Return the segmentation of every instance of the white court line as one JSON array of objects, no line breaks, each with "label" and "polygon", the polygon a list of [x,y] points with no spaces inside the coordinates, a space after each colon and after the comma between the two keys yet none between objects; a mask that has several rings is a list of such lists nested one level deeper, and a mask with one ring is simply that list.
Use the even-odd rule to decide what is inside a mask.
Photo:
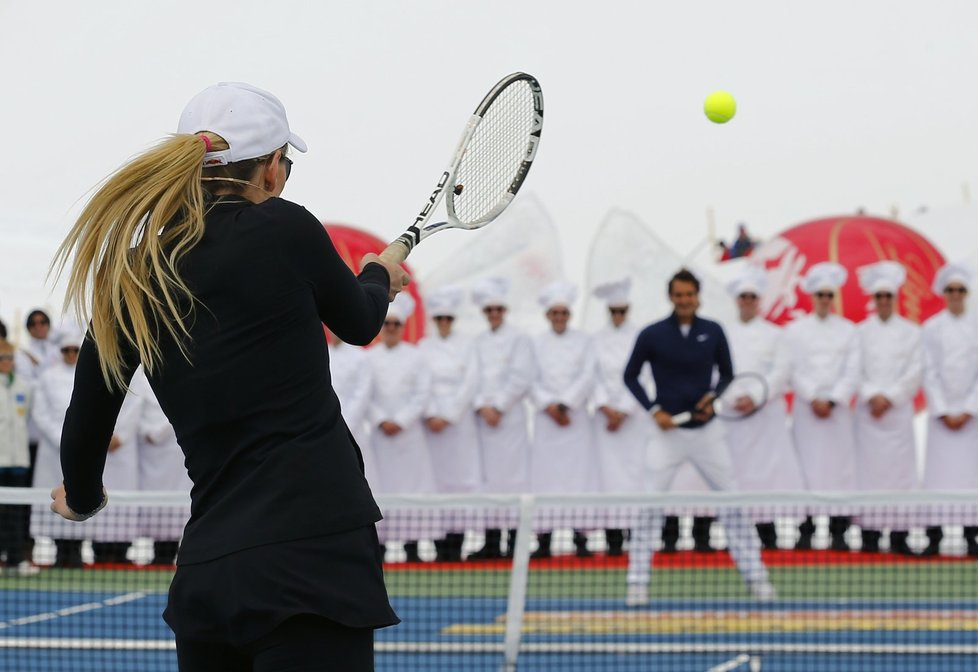
[{"label": "white court line", "polygon": [[[787,654],[823,654],[978,655],[978,645],[827,644],[823,643],[793,644],[736,642],[728,643],[662,643],[609,642],[605,643],[523,643],[519,653],[584,653],[591,654],[612,653],[618,655],[651,654],[730,653],[739,650],[752,650],[756,652]],[[145,651],[175,650],[174,639],[141,640],[127,639],[4,637],[0,637],[0,648],[140,650]],[[434,642],[394,642],[375,642],[375,651],[382,653],[456,654],[461,653],[503,653],[504,643]],[[761,660],[757,656],[749,656],[754,670],[753,662]]]},{"label": "white court line", "polygon": [[98,602],[92,602],[60,609],[17,618],[0,623],[0,630],[12,627],[51,620],[61,617],[94,610],[138,600],[147,596],[146,592],[135,592],[121,595]]},{"label": "white court line", "polygon": [[707,670],[707,672],[729,672],[751,661],[751,656],[744,654],[742,654],[731,660],[720,664]]},{"label": "white court line", "polygon": [[0,637],[0,649],[88,650],[135,651],[161,651],[176,650],[174,639],[164,640],[105,639],[67,638]]},{"label": "white court line", "polygon": [[147,593],[143,592],[134,592],[111,598],[104,600],[103,604],[107,606],[113,606],[141,599],[147,596]]},{"label": "white court line", "polygon": [[[732,653],[740,652],[792,654],[865,654],[876,655],[887,654],[910,655],[978,655],[978,644],[863,644],[859,643],[847,644],[818,643],[700,642],[523,642],[520,647],[520,654],[528,653],[639,654]],[[377,641],[374,649],[379,652],[424,653],[490,653],[503,651],[503,644],[491,642],[431,642]]]}]

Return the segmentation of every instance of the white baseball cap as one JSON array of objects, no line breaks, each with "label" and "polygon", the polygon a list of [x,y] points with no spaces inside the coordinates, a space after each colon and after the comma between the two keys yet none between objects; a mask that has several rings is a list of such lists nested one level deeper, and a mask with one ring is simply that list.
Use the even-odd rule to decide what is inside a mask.
[{"label": "white baseball cap", "polygon": [[203,161],[205,167],[222,165],[265,156],[288,144],[300,152],[307,152],[306,143],[298,136],[291,132],[283,104],[271,93],[245,83],[235,82],[222,82],[205,89],[194,97],[186,106],[179,120],[177,132],[183,134],[195,134],[206,131],[219,135],[229,144],[229,150],[207,152]]}]

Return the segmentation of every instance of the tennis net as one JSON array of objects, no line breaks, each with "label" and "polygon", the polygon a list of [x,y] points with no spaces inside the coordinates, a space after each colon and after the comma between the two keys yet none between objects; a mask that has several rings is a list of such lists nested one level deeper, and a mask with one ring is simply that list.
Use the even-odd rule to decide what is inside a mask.
[{"label": "tennis net", "polygon": [[[978,501],[977,493],[755,494],[742,493],[676,494],[661,496],[457,496],[381,498],[386,518],[377,528],[386,549],[386,577],[391,598],[403,624],[376,632],[377,670],[527,670],[735,672],[757,671],[960,672],[978,669]],[[109,507],[92,521],[64,529],[48,512],[46,491],[0,488],[0,525],[8,568],[0,577],[0,669],[18,672],[34,670],[176,671],[173,636],[161,619],[179,532],[188,515],[186,496],[164,493],[114,493]],[[29,529],[35,538],[29,565],[10,555],[10,536]]]}]

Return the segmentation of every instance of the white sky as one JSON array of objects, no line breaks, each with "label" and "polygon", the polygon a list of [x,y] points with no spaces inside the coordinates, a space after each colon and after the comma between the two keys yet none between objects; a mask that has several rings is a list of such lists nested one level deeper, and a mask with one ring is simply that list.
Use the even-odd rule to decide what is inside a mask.
[{"label": "white sky", "polygon": [[[497,0],[178,2],[0,0],[0,62],[4,63],[0,125],[8,135],[7,152],[0,164],[0,229],[4,241],[0,275],[0,315],[7,321],[34,303],[57,303],[41,285],[48,261],[87,191],[124,160],[174,129],[185,101],[216,80],[243,80],[270,90],[285,102],[293,128],[311,147],[298,157],[285,197],[303,204],[321,219],[349,223],[393,239],[410,223],[454,147],[467,115],[492,83],[511,70],[531,71],[543,83],[546,111],[540,154],[524,188],[537,196],[560,228],[567,277],[582,283],[592,232],[613,206],[634,212],[683,253],[705,236],[706,209],[714,208],[719,233],[728,237],[741,219],[764,238],[802,220],[864,208],[878,215],[962,203],[965,185],[978,196],[978,93],[974,74],[978,56],[978,2],[905,0],[796,2],[748,0],[586,3]],[[411,258],[421,279],[473,234],[449,231],[425,242]],[[700,111],[707,92],[728,89],[738,98],[738,116],[724,127],[709,123]],[[974,234],[961,249],[973,250],[978,242]]]}]

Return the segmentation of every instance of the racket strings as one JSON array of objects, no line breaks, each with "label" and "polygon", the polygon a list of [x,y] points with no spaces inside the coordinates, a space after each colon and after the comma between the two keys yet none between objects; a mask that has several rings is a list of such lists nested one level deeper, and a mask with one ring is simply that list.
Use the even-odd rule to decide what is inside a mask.
[{"label": "racket strings", "polygon": [[[734,379],[714,405],[714,410],[719,417],[730,419],[740,419],[744,417],[748,417],[767,403],[769,396],[769,392],[766,380],[761,374],[751,372],[734,375]],[[736,408],[737,400],[742,397],[748,397],[754,405],[755,409],[746,415]]]},{"label": "racket strings", "polygon": [[456,184],[461,186],[460,192],[450,195],[457,219],[463,224],[475,223],[491,215],[508,191],[526,156],[530,142],[530,135],[534,128],[535,112],[532,89],[526,81],[519,80],[504,89],[486,111],[481,122],[474,132],[456,175]]}]

